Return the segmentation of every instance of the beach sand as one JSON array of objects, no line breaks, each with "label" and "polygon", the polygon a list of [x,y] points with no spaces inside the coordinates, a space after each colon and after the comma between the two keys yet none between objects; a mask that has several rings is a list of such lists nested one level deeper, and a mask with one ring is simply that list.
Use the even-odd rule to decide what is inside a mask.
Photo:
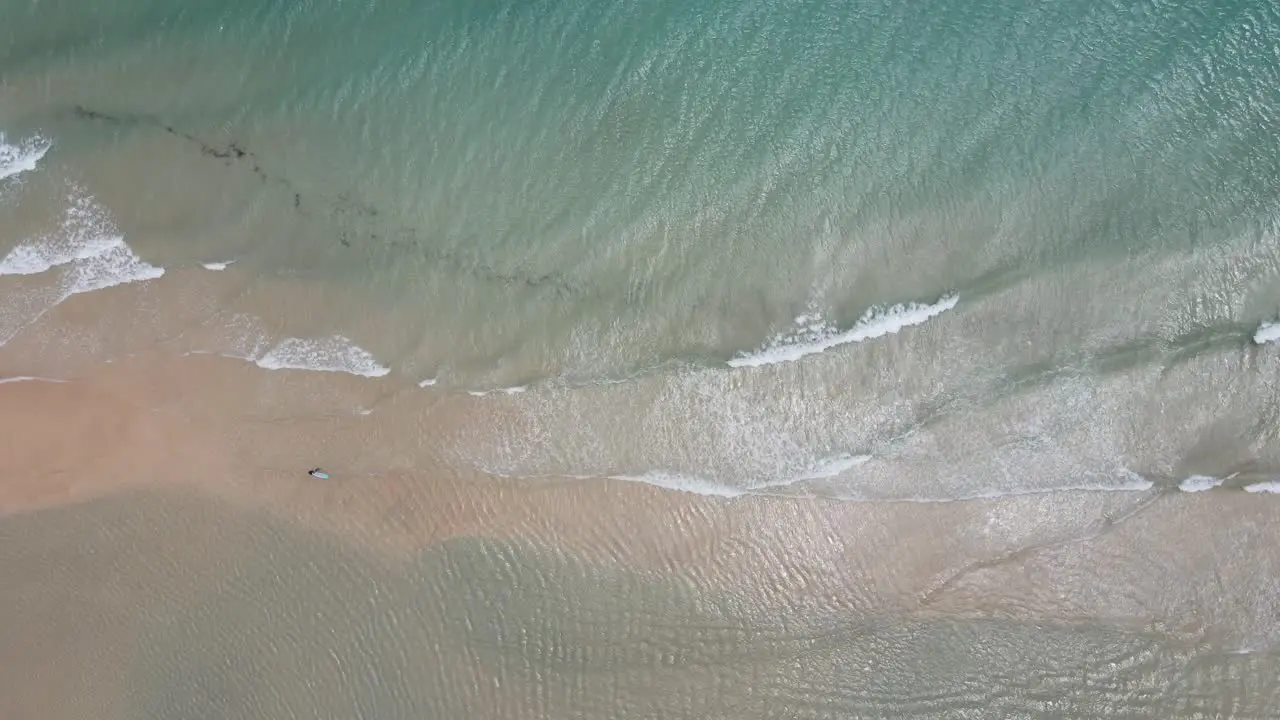
[{"label": "beach sand", "polygon": [[[482,396],[397,387],[397,380],[357,378],[336,373],[265,371],[245,361],[211,355],[176,355],[162,349],[81,368],[74,376],[0,383],[0,507],[10,517],[137,491],[181,492],[287,520],[401,558],[455,538],[482,537],[532,542],[591,562],[727,585],[767,573],[780,583],[774,602],[815,602],[824,595],[868,613],[882,610],[1070,617],[1094,613],[1143,621],[1185,610],[1181,624],[1216,625],[1222,618],[1198,617],[1192,594],[1160,586],[1160,575],[1171,571],[1188,588],[1210,581],[1240,588],[1280,575],[1280,559],[1267,550],[1277,540],[1276,507],[1265,498],[1229,490],[1192,494],[1156,490],[1130,493],[1066,492],[947,503],[884,503],[750,496],[722,499],[616,480],[561,478],[510,479],[485,475],[451,452],[459,427],[505,421]],[[1088,588],[1068,583],[1054,596],[1054,573],[1038,565],[1087,564],[1093,555],[1109,559],[1095,570],[1123,573],[1127,581],[1100,578]],[[1005,574],[1048,572],[1042,587],[1022,588]],[[0,377],[22,377],[31,367],[12,363]],[[318,464],[333,476],[319,481],[305,472]]]},{"label": "beach sand", "polygon": [[[939,503],[871,502],[757,496],[715,497],[604,478],[496,478],[468,463],[468,428],[512,426],[508,405],[454,389],[421,388],[400,374],[369,378],[337,373],[266,370],[247,360],[193,351],[221,340],[198,329],[227,291],[194,273],[189,283],[120,287],[70,299],[0,352],[0,378],[37,377],[0,385],[0,574],[21,580],[0,590],[7,650],[0,685],[15,718],[194,717],[214,709],[226,716],[274,717],[303,708],[359,713],[359,698],[388,696],[407,718],[425,708],[477,718],[647,715],[767,717],[778,708],[804,706],[804,686],[844,698],[852,715],[908,706],[915,681],[943,688],[972,661],[1018,685],[1061,676],[1064,707],[1086,713],[1140,686],[1155,694],[1129,706],[1137,716],[1180,717],[1220,707],[1272,709],[1277,686],[1264,671],[1278,644],[1279,505],[1240,491],[1065,492]],[[888,686],[829,675],[848,666],[901,671]],[[977,701],[958,691],[936,701],[938,717]],[[1006,689],[1007,713],[1031,708],[1021,690]],[[960,644],[1007,650],[975,661]],[[958,653],[943,672],[925,658],[942,651]],[[327,482],[306,475],[317,464],[333,475]],[[112,333],[122,317],[149,321]],[[330,655],[337,665],[297,670]],[[754,683],[777,679],[776,697]]]}]

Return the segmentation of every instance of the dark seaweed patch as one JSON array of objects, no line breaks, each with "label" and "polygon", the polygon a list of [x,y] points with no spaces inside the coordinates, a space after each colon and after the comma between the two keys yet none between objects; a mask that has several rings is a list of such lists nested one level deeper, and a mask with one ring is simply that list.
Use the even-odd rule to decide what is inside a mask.
[{"label": "dark seaweed patch", "polygon": [[[418,228],[388,224],[380,219],[386,216],[376,207],[350,192],[341,192],[326,201],[313,199],[308,194],[307,207],[328,208],[328,224],[334,227],[338,244],[344,248],[364,243],[412,252],[427,261],[454,272],[468,275],[480,281],[507,287],[522,287],[547,290],[563,298],[584,295],[585,290],[558,273],[537,274],[503,271],[482,263],[477,263],[460,253],[439,249],[424,241]],[[75,104],[70,113],[77,120],[119,126],[153,127],[195,146],[203,156],[223,161],[226,166],[243,165],[263,182],[280,186],[292,200],[292,207],[304,216],[312,213],[303,206],[304,193],[289,178],[268,173],[259,157],[235,140],[223,145],[214,144],[165,122],[162,118],[150,114],[104,111]],[[382,223],[380,231],[362,229],[374,223]]]}]

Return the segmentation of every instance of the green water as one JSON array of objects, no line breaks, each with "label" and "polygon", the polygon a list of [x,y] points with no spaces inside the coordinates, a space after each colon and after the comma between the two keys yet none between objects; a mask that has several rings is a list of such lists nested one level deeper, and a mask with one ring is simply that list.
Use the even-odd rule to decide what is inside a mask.
[{"label": "green water", "polygon": [[[0,60],[6,79],[5,126],[46,130],[71,148],[104,153],[167,127],[217,147],[234,143],[252,154],[223,168],[213,159],[205,186],[248,196],[226,208],[221,222],[279,213],[291,229],[274,237],[230,240],[224,251],[266,272],[306,273],[364,286],[384,301],[422,309],[424,332],[387,350],[443,365],[452,360],[440,346],[473,347],[466,360],[511,383],[548,375],[615,376],[673,359],[712,362],[759,346],[811,303],[845,327],[874,304],[932,300],[953,290],[970,299],[1011,276],[1034,276],[1065,263],[1111,263],[1139,252],[1164,255],[1226,244],[1274,213],[1280,156],[1273,125],[1280,96],[1276,9],[1268,3],[1097,4],[685,2],[384,3],[114,3],[84,11],[79,4],[40,2],[11,9]],[[66,116],[76,104],[122,121],[96,122]],[[143,195],[172,178],[138,171]],[[166,151],[199,153],[197,143],[181,139]],[[181,225],[164,241],[182,247]]]},{"label": "green water", "polygon": [[[1274,128],[1280,101],[1280,12],[1268,2],[1099,4],[674,2],[114,4],[10,4],[0,50],[0,124],[11,139],[45,137],[53,148],[7,197],[4,213],[64,203],[68,185],[93,196],[144,260],[169,269],[232,259],[250,278],[319,282],[348,294],[326,305],[313,294],[244,302],[201,326],[225,329],[225,343],[188,348],[249,356],[285,336],[349,336],[407,387],[431,378],[450,393],[529,385],[534,391],[504,398],[543,440],[536,449],[495,430],[457,452],[480,467],[509,474],[680,474],[747,488],[827,471],[829,458],[869,455],[1003,457],[1002,467],[1041,467],[1031,482],[988,464],[961,470],[963,492],[950,487],[951,464],[864,485],[925,498],[1034,488],[1125,485],[1132,472],[1164,479],[1274,467],[1273,431],[1256,421],[1276,399],[1266,380],[1273,353],[1251,350],[1250,333],[1280,308],[1275,224],[1280,147]],[[725,361],[767,361],[803,345],[804,360],[733,369]],[[937,306],[909,322],[886,307],[905,301]],[[243,339],[246,317],[263,319],[276,335]],[[3,241],[15,247],[37,232],[24,226]]]},{"label": "green water", "polygon": [[[622,478],[700,494],[933,503],[1033,493],[1069,497],[1081,489],[1174,494],[1189,476],[1226,478],[1218,494],[1280,475],[1280,352],[1252,336],[1280,311],[1280,6],[1265,1],[1103,2],[675,0],[221,2],[0,0],[0,209],[0,363],[30,372],[79,367],[151,348],[234,355],[273,370],[289,365],[382,376],[389,396],[446,402],[452,424],[428,436],[413,422],[394,428],[454,467],[526,480]],[[869,628],[826,617],[845,635],[803,657],[780,658],[749,629],[715,636],[719,595],[691,611],[675,588],[641,589],[633,578],[591,596],[579,569],[527,570],[535,589],[485,564],[496,549],[465,546],[412,578],[438,592],[458,575],[490,588],[516,584],[481,632],[449,647],[494,677],[519,681],[491,716],[675,717],[981,716],[996,700],[937,668],[961,664],[965,643],[995,646],[976,676],[1079,690],[1036,689],[1067,704],[1008,705],[1011,715],[1254,716],[1275,708],[1264,655],[1197,661],[1174,639],[1104,622],[1049,628],[916,618]],[[285,716],[291,700],[259,697],[235,647],[217,658],[187,657],[166,630],[172,655],[145,656],[186,692],[255,699],[237,708],[198,703],[179,713],[159,689],[141,716]],[[61,332],[50,309],[130,280],[142,302],[94,337]],[[221,629],[247,612],[245,644],[307,631],[225,604],[168,606],[173,624],[208,611]],[[365,689],[334,701],[361,717],[401,717],[408,703]],[[209,309],[184,270],[234,260]],[[459,622],[470,598],[434,596],[441,603],[414,616],[422,627]],[[376,665],[392,686],[424,666],[399,654]],[[596,625],[571,626],[553,599],[582,597]],[[323,582],[256,577],[250,583],[300,595]],[[181,685],[207,661],[222,690]],[[851,678],[847,671],[888,653],[897,665]],[[117,234],[128,245],[85,259],[92,242]],[[633,592],[644,605],[640,624],[613,604]],[[1099,658],[1135,658],[1113,683]],[[914,697],[914,677],[956,703]],[[654,670],[673,657],[706,675]],[[155,330],[167,316],[195,317],[187,328]],[[479,691],[439,705],[472,710]],[[363,468],[401,463],[368,450]],[[619,673],[593,686],[597,660]],[[338,334],[368,354],[322,344]],[[708,700],[681,683],[717,688]],[[353,631],[338,644],[373,643]],[[631,664],[655,674],[629,681]]]}]

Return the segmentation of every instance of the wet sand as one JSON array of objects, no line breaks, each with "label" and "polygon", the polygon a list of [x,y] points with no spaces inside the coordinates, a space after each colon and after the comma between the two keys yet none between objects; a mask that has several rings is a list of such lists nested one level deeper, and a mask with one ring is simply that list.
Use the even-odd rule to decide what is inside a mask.
[{"label": "wet sand", "polygon": [[[7,516],[29,513],[139,490],[175,490],[286,519],[403,559],[456,537],[483,537],[530,542],[589,561],[725,585],[765,572],[781,583],[772,600],[783,605],[827,600],[869,612],[887,609],[968,615],[1101,616],[1142,621],[1161,619],[1194,629],[1224,624],[1225,618],[1199,615],[1218,607],[1212,596],[1165,586],[1165,574],[1192,590],[1208,582],[1243,588],[1280,575],[1280,553],[1275,553],[1280,507],[1269,498],[1227,490],[1207,493],[1058,493],[950,503],[874,503],[747,496],[728,500],[606,479],[506,479],[481,474],[450,452],[460,426],[505,421],[483,397],[402,387],[403,379],[361,379],[334,373],[264,371],[244,361],[208,355],[175,355],[161,349],[83,368],[60,383],[36,380],[0,384],[0,505]],[[1104,573],[1089,588],[1054,579],[1088,572]],[[31,367],[10,363],[0,377],[27,375]],[[305,474],[317,464],[333,475],[326,483]],[[1107,561],[1090,569],[1093,556]]]},{"label": "wet sand", "polygon": [[[246,361],[189,351],[210,339],[196,329],[218,299],[200,300],[190,276],[183,302],[167,302],[142,285],[75,297],[49,313],[48,322],[0,350],[0,377],[49,377],[0,384],[0,573],[19,580],[0,590],[9,635],[0,688],[19,718],[275,716],[309,707],[399,718],[432,711],[494,718],[581,716],[765,717],[842,706],[853,716],[981,717],[984,705],[964,683],[1012,682],[998,693],[1006,713],[1053,716],[1054,702],[1028,700],[1025,691],[1060,700],[1064,716],[1086,716],[1101,704],[1129,702],[1130,717],[1183,717],[1228,707],[1240,718],[1279,707],[1271,674],[1280,640],[1280,502],[1236,491],[1116,493],[1067,492],[952,503],[874,503],[751,496],[710,497],[615,480],[493,477],[466,462],[467,427],[509,427],[503,404],[457,391],[418,388],[409,377],[263,370]],[[121,336],[106,318],[153,319]],[[848,668],[900,673],[879,686]],[[396,711],[371,711],[361,698],[383,697]],[[315,464],[334,476],[323,482],[305,474]],[[972,662],[981,680],[959,682]],[[78,338],[102,338],[76,353]]]}]

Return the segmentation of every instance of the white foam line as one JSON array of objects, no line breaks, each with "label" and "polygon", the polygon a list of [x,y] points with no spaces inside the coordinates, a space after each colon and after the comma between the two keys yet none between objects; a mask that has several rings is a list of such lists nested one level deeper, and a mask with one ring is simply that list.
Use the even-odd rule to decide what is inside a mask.
[{"label": "white foam line", "polygon": [[[808,342],[791,343],[781,340],[757,352],[730,359],[727,363],[732,367],[755,367],[798,360],[806,356],[823,352],[836,346],[868,340],[896,333],[907,327],[919,325],[940,314],[954,308],[958,302],[958,295],[951,294],[943,297],[933,304],[913,303],[901,304],[886,308],[870,308],[855,325],[847,331],[836,333]],[[813,318],[802,316],[796,321],[803,325]]]},{"label": "white foam line", "polygon": [[1280,322],[1262,322],[1254,334],[1253,339],[1256,344],[1261,345],[1273,342],[1280,340]]},{"label": "white foam line", "polygon": [[1136,480],[1116,485],[1073,485],[1019,490],[982,492],[942,498],[923,496],[900,498],[851,497],[842,499],[870,502],[881,502],[885,503],[896,502],[931,504],[955,502],[998,500],[1008,498],[1043,495],[1058,493],[1098,493],[1102,492],[1113,493],[1135,493],[1149,491],[1154,487],[1154,483],[1146,480]]},{"label": "white foam line", "polygon": [[[702,495],[733,498],[751,495],[800,499],[836,500],[850,502],[936,504],[958,502],[984,501],[1067,492],[1142,492],[1152,490],[1154,482],[1143,479],[1112,485],[1080,485],[1005,491],[991,491],[943,497],[930,496],[898,497],[879,497],[860,495],[823,495],[811,493],[768,492],[816,478],[800,477],[742,488],[723,485],[703,478],[662,472],[651,472],[634,475],[627,474],[603,476],[607,479],[643,483],[666,489]],[[1276,492],[1280,492],[1280,483],[1277,484]]]},{"label": "white foam line", "polygon": [[32,376],[16,376],[14,377],[0,378],[0,384],[4,384],[25,382],[65,383],[69,380]]},{"label": "white foam line", "polygon": [[126,243],[106,211],[90,196],[77,193],[72,195],[61,226],[56,234],[20,244],[9,251],[0,261],[0,275],[36,275],[59,269],[61,273],[56,289],[51,287],[48,304],[0,340],[2,345],[36,322],[52,309],[72,296],[120,285],[156,279],[164,275],[165,269],[147,263],[137,256]]},{"label": "white foam line", "polygon": [[1244,487],[1244,491],[1250,493],[1280,494],[1280,481],[1266,481],[1252,484]]},{"label": "white foam line", "polygon": [[[700,477],[657,471],[635,474],[619,474],[613,475],[560,473],[527,475],[480,469],[493,476],[517,480],[565,480],[588,481],[611,480],[646,484],[666,490],[730,499],[752,496],[769,497],[796,500],[826,500],[844,502],[890,504],[906,503],[919,504],[936,504],[998,500],[1061,493],[1139,493],[1152,490],[1155,484],[1134,473],[1125,473],[1133,479],[1116,485],[1080,485],[1007,491],[994,491],[943,497],[918,496],[914,497],[877,497],[853,495],[821,495],[813,493],[773,492],[804,481],[804,477],[779,480],[747,487],[733,487]],[[852,459],[860,459],[868,456],[848,456]],[[854,464],[863,464],[864,459]]]},{"label": "white foam line", "polygon": [[639,475],[608,475],[606,479],[646,484],[664,489],[695,494],[705,496],[712,496],[728,498],[737,498],[752,493],[748,490],[733,488],[695,477],[658,472],[652,472]]},{"label": "white foam line", "polygon": [[34,275],[43,273],[60,266],[97,259],[112,253],[129,250],[122,237],[114,234],[83,238],[83,228],[64,225],[64,229],[72,236],[64,240],[40,240],[15,246],[0,262],[0,275]]},{"label": "white foam line", "polygon": [[836,456],[819,462],[796,479],[798,481],[813,480],[834,478],[848,470],[866,463],[872,459],[872,455],[845,455]]},{"label": "white foam line", "polygon": [[30,139],[17,145],[6,144],[4,136],[0,133],[0,181],[35,169],[52,144],[43,138],[38,137]]},{"label": "white foam line", "polygon": [[223,271],[230,265],[234,263],[234,260],[230,261],[220,262],[207,262],[201,264],[203,268],[212,271]]},{"label": "white foam line", "polygon": [[270,370],[295,370],[345,373],[367,377],[381,377],[390,373],[390,368],[379,363],[373,355],[343,336],[336,335],[325,338],[315,339],[287,338],[253,361],[259,367]]},{"label": "white foam line", "polygon": [[528,392],[528,386],[513,386],[515,387],[502,388],[478,391],[468,391],[468,394],[477,397],[482,397],[496,393],[502,393],[510,395]]},{"label": "white foam line", "polygon": [[1183,492],[1192,493],[1207,491],[1222,485],[1225,479],[1211,476],[1194,475],[1185,479],[1178,485],[1178,489]]},{"label": "white foam line", "polygon": [[438,377],[433,377],[426,379],[422,380],[417,383],[418,387],[423,388],[430,387],[436,385],[438,381]]}]

